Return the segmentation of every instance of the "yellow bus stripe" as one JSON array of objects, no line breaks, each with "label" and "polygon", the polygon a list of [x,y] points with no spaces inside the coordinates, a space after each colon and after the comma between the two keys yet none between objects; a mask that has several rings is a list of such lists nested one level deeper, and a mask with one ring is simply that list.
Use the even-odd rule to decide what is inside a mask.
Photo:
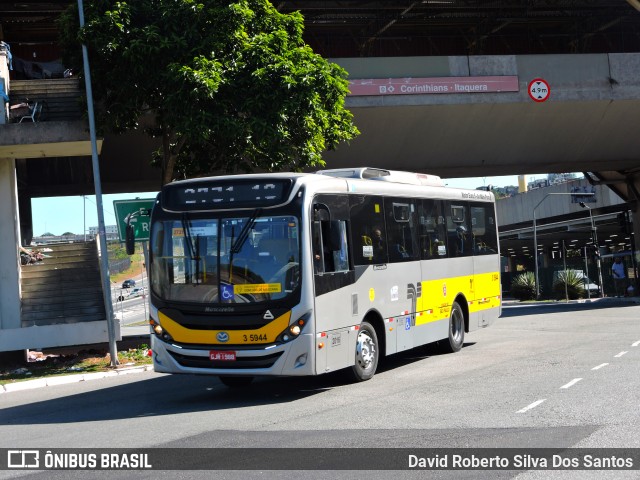
[{"label": "yellow bus stripe", "polygon": [[498,272],[491,272],[487,273],[423,281],[421,283],[422,288],[421,297],[417,299],[416,307],[417,311],[416,320],[416,326],[441,320],[449,317],[451,306],[457,295],[461,294],[465,296],[470,314],[485,310],[499,307],[501,303],[501,296],[500,277]]},{"label": "yellow bus stripe", "polygon": [[[279,334],[283,332],[288,326],[291,315],[291,311],[287,312],[261,328],[252,330],[199,330],[186,328],[173,320],[169,317],[160,311],[159,316],[160,323],[162,327],[176,342],[183,343],[212,344],[218,345],[239,344],[262,344],[274,342]],[[220,332],[226,332],[229,336],[229,340],[225,342],[220,342],[216,336]],[[267,340],[254,341],[246,340],[252,337],[257,338],[263,337]]]}]

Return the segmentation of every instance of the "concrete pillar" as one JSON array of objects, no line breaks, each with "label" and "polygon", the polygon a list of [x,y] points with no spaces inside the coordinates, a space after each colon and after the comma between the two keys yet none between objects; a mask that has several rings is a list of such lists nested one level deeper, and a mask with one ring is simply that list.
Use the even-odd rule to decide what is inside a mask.
[{"label": "concrete pillar", "polygon": [[2,225],[0,231],[0,330],[17,328],[21,328],[20,289],[20,263],[18,250],[19,242],[18,200],[15,167],[15,163],[13,159],[0,158],[0,221]]},{"label": "concrete pillar", "polygon": [[8,101],[4,96],[5,94],[8,98],[9,90],[9,68],[8,51],[0,45],[0,125],[8,122]]},{"label": "concrete pillar", "polygon": [[640,202],[638,201],[631,203],[631,211],[630,220],[632,223],[632,232],[631,245],[634,256],[632,265],[635,269],[635,275],[634,286],[636,294],[640,294],[640,220]]}]

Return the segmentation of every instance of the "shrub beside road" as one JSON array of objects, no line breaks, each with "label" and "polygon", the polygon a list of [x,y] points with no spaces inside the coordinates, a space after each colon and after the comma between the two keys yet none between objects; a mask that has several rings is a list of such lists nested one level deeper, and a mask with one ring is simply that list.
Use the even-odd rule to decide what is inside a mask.
[{"label": "shrub beside road", "polygon": [[[58,353],[52,351],[38,352],[29,350],[27,362],[0,364],[0,386],[16,382],[63,375],[82,374],[102,372],[107,372],[115,370],[111,365],[111,359],[107,349],[99,348],[74,352],[67,349]],[[142,344],[118,352],[119,368],[128,367],[151,365],[152,361],[147,344]]]}]

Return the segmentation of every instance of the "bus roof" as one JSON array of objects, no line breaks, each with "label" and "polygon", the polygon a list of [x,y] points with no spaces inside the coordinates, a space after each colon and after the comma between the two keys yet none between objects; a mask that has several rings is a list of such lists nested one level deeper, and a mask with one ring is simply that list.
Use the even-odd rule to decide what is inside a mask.
[{"label": "bus roof", "polygon": [[317,174],[341,178],[353,178],[374,180],[405,184],[429,186],[445,186],[444,182],[439,176],[410,172],[389,170],[376,168],[363,167],[359,168],[354,168],[332,169],[318,171]]}]

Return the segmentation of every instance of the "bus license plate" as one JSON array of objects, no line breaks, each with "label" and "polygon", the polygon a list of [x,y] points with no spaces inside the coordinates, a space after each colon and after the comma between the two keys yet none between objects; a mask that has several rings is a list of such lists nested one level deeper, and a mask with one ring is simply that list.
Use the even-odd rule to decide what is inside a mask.
[{"label": "bus license plate", "polygon": [[232,351],[210,351],[210,360],[215,361],[235,361],[236,359],[236,352]]}]

